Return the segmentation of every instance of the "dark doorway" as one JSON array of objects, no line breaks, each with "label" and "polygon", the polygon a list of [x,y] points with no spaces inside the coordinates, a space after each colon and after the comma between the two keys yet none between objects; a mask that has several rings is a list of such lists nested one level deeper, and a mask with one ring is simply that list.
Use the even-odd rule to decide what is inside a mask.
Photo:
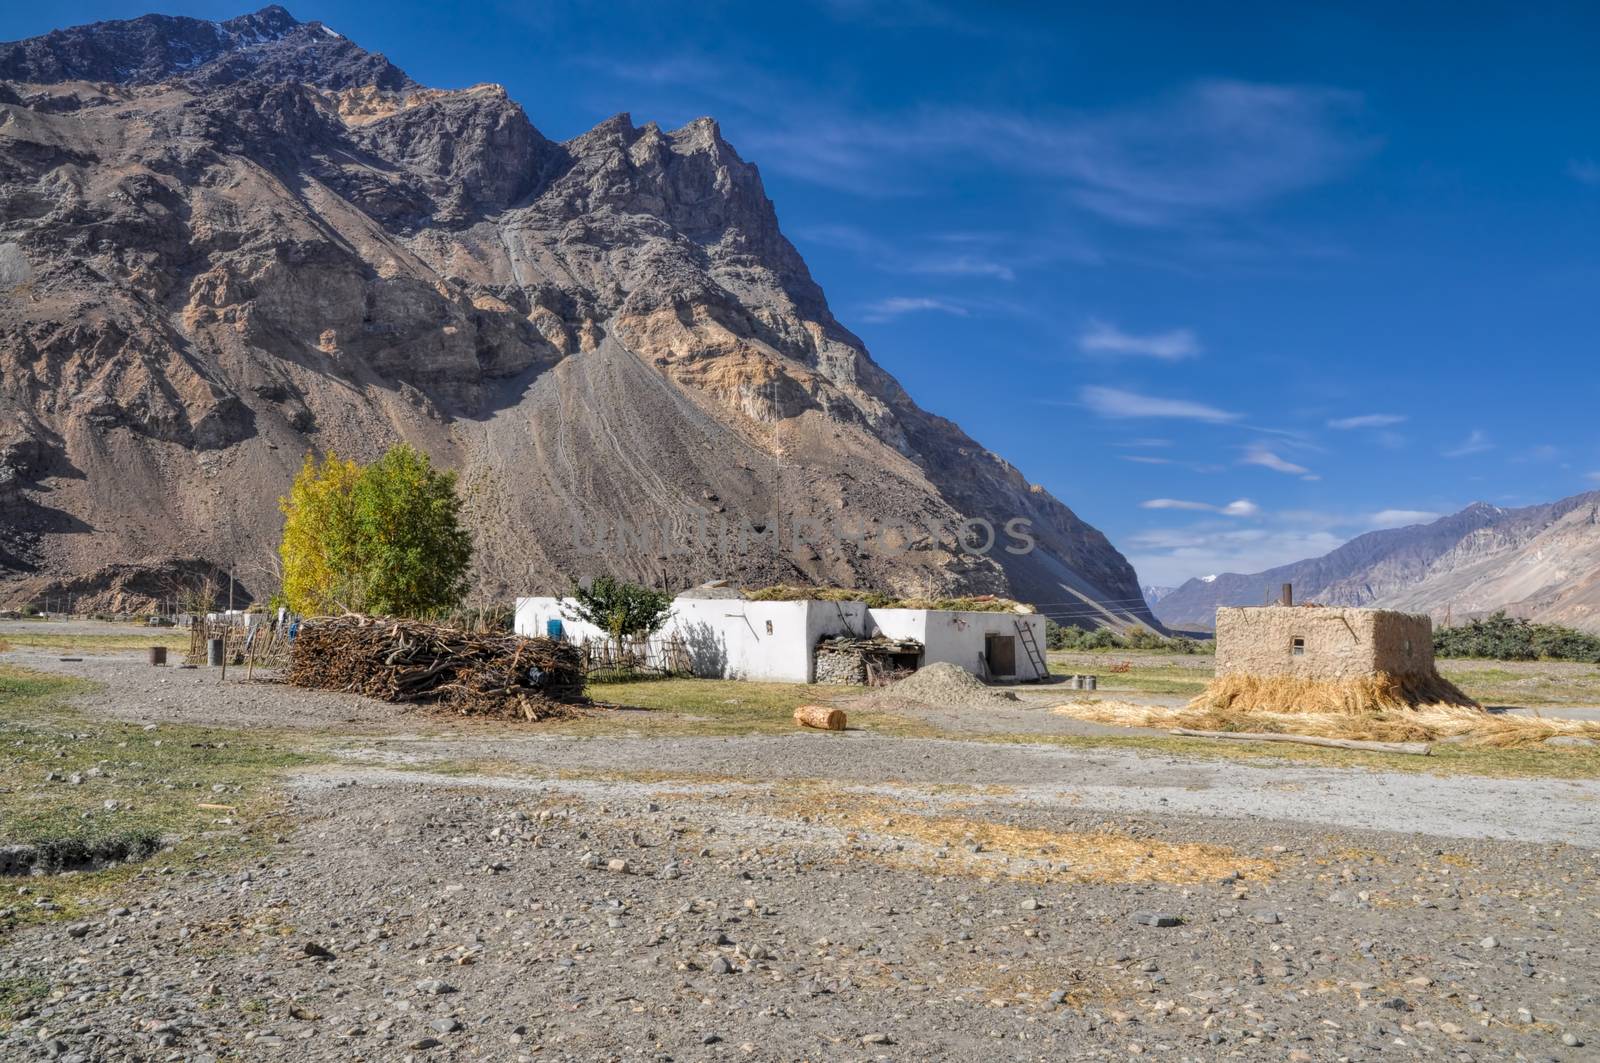
[{"label": "dark doorway", "polygon": [[986,638],[985,654],[991,676],[1002,677],[1016,676],[1015,636],[990,634]]}]

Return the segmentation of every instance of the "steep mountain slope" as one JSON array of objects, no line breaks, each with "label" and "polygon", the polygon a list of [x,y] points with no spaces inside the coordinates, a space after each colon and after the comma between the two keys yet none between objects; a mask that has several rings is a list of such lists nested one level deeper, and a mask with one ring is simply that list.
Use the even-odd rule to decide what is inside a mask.
[{"label": "steep mountain slope", "polygon": [[1207,580],[1192,579],[1156,603],[1156,613],[1169,627],[1210,629],[1218,605],[1252,605],[1276,598],[1282,583],[1294,583],[1297,600],[1336,605],[1369,605],[1432,613],[1438,619],[1462,619],[1503,608],[1516,615],[1600,630],[1600,492],[1590,492],[1545,505],[1506,510],[1481,502],[1432,523],[1367,533],[1324,556],[1249,575],[1223,574]]},{"label": "steep mountain slope", "polygon": [[[1100,533],[947,421],[921,410],[839,322],[778,223],[755,166],[741,159],[709,118],[670,132],[618,115],[566,144],[545,139],[498,86],[431,90],[324,26],[273,7],[222,23],[155,16],[64,31],[0,47],[0,565],[14,575],[0,595],[15,598],[114,564],[122,587],[133,568],[182,559],[237,569],[252,590],[268,588],[281,494],[308,447],[364,458],[408,439],[464,474],[486,593],[562,589],[570,578],[607,571],[670,586],[716,577],[871,585],[902,593],[995,592],[1045,602],[1109,602],[1108,620],[1149,622],[1132,569]],[[961,549],[956,533],[979,518],[999,533],[987,552]],[[1012,554],[1003,527],[1016,517],[1030,522],[1033,550]]]}]

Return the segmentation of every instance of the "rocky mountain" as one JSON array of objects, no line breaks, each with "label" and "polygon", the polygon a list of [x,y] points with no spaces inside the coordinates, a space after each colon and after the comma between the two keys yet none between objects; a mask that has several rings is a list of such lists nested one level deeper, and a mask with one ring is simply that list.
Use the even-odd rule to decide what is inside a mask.
[{"label": "rocky mountain", "polygon": [[[498,85],[428,89],[326,26],[271,8],[220,23],[160,16],[94,24],[0,47],[0,569],[0,598],[21,599],[70,585],[101,606],[141,606],[154,574],[228,568],[254,593],[271,588],[278,500],[308,449],[368,459],[404,439],[460,472],[479,546],[479,588],[485,595],[563,589],[571,578],[606,572],[672,587],[724,576],[747,584],[812,581],[916,593],[991,592],[1048,602],[1108,603],[1107,620],[1149,622],[1132,568],[1101,534],[947,420],[920,409],[838,320],[779,225],[756,166],[742,159],[709,117],[670,131],[619,114],[569,142],[549,141]],[[1031,551],[1004,526],[1025,520]]]},{"label": "rocky mountain", "polygon": [[1156,613],[1168,626],[1185,629],[1211,629],[1218,605],[1252,605],[1276,598],[1283,583],[1294,583],[1296,600],[1336,605],[1373,606],[1431,613],[1437,622],[1466,619],[1503,609],[1514,615],[1600,631],[1600,492],[1589,492],[1549,504],[1507,509],[1480,502],[1434,522],[1364,534],[1324,556],[1249,575],[1228,573],[1187,582],[1155,604]]}]

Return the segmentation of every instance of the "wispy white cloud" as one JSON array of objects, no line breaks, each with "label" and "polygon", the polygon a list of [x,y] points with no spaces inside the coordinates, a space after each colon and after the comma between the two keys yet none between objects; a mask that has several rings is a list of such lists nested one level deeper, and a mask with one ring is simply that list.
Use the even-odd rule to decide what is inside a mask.
[{"label": "wispy white cloud", "polygon": [[1442,456],[1449,458],[1459,458],[1479,454],[1494,449],[1494,445],[1484,430],[1474,428],[1460,444],[1442,451]]},{"label": "wispy white cloud", "polygon": [[1600,163],[1592,159],[1572,159],[1567,166],[1567,174],[1575,180],[1586,185],[1600,187]]},{"label": "wispy white cloud", "polygon": [[987,278],[1007,282],[1015,281],[1020,264],[1045,261],[1056,256],[1054,251],[1047,255],[1028,245],[1027,239],[1006,234],[987,234],[980,239],[965,233],[936,233],[923,237],[920,246],[907,246],[905,242],[882,239],[855,226],[830,223],[798,227],[793,234],[803,244],[815,244],[847,250],[883,272],[915,275]]},{"label": "wispy white cloud", "polygon": [[1078,349],[1085,353],[1100,355],[1123,355],[1154,358],[1165,361],[1175,361],[1197,356],[1201,353],[1201,346],[1192,330],[1183,328],[1161,332],[1141,334],[1130,333],[1109,322],[1093,320],[1078,337]]},{"label": "wispy white cloud", "polygon": [[1248,524],[1212,519],[1188,527],[1149,529],[1125,537],[1121,541],[1142,582],[1175,586],[1195,576],[1228,572],[1248,573],[1322,555],[1343,544],[1346,538],[1325,528],[1308,528],[1300,525]]},{"label": "wispy white cloud", "polygon": [[1190,420],[1211,423],[1225,423],[1237,420],[1242,415],[1204,404],[1187,400],[1144,395],[1124,390],[1106,387],[1092,386],[1080,389],[1080,401],[1099,416],[1115,419],[1144,418]]},{"label": "wispy white cloud", "polygon": [[1176,510],[1214,513],[1234,517],[1249,517],[1259,515],[1261,511],[1258,505],[1247,499],[1240,499],[1221,505],[1196,501],[1166,498],[1154,498],[1139,503],[1141,508],[1156,510]]},{"label": "wispy white cloud", "polygon": [[1400,509],[1385,509],[1370,515],[1367,524],[1370,529],[1388,529],[1432,522],[1440,518],[1442,514],[1431,511]]},{"label": "wispy white cloud", "polygon": [[871,198],[918,194],[932,162],[944,173],[963,167],[1053,181],[1081,208],[1104,219],[1140,228],[1165,227],[1217,215],[1244,212],[1341,176],[1377,147],[1358,127],[1364,101],[1357,93],[1319,86],[1202,79],[1158,98],[1120,107],[1047,113],[954,106],[925,106],[911,111],[871,113],[844,101],[825,100],[754,65],[691,55],[633,63],[606,57],[586,61],[614,77],[678,89],[688,102],[677,110],[714,108],[726,116],[744,116],[740,149],[770,170]]},{"label": "wispy white cloud", "polygon": [[1327,427],[1338,430],[1375,429],[1388,427],[1405,422],[1408,418],[1403,415],[1379,413],[1340,418],[1327,421]]},{"label": "wispy white cloud", "polygon": [[964,306],[941,298],[919,296],[915,297],[890,297],[869,304],[863,308],[863,319],[869,322],[880,323],[891,321],[908,314],[927,312],[934,312],[964,317],[969,315],[969,310]]},{"label": "wispy white cloud", "polygon": [[1241,464],[1263,467],[1280,473],[1304,476],[1311,475],[1310,470],[1305,467],[1289,461],[1267,447],[1260,445],[1253,445],[1247,449],[1240,460]]},{"label": "wispy white cloud", "polygon": [[1207,503],[1167,498],[1157,498],[1142,501],[1139,508],[1161,510],[1179,510],[1215,512],[1217,507]]},{"label": "wispy white cloud", "polygon": [[1173,460],[1168,458],[1144,455],[1121,455],[1120,459],[1124,461],[1135,463],[1153,465],[1169,465],[1174,464]]},{"label": "wispy white cloud", "polygon": [[1512,460],[1523,463],[1552,463],[1561,461],[1566,455],[1566,451],[1560,447],[1550,444],[1539,444],[1531,447],[1517,454]]}]

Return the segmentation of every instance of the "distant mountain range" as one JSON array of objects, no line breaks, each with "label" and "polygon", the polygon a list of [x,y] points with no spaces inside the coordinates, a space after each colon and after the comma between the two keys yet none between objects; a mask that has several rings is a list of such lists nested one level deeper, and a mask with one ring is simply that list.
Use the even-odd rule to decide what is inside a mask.
[{"label": "distant mountain range", "polygon": [[1153,609],[1157,602],[1171,593],[1175,588],[1168,586],[1142,585],[1141,589],[1145,602]]},{"label": "distant mountain range", "polygon": [[1168,627],[1187,630],[1211,630],[1217,606],[1261,604],[1278,596],[1282,583],[1293,583],[1297,601],[1391,608],[1432,614],[1437,622],[1457,622],[1501,609],[1518,616],[1600,632],[1600,492],[1589,492],[1544,505],[1507,509],[1480,501],[1435,522],[1367,533],[1323,556],[1248,575],[1228,573],[1194,579],[1150,602],[1158,618]]}]

